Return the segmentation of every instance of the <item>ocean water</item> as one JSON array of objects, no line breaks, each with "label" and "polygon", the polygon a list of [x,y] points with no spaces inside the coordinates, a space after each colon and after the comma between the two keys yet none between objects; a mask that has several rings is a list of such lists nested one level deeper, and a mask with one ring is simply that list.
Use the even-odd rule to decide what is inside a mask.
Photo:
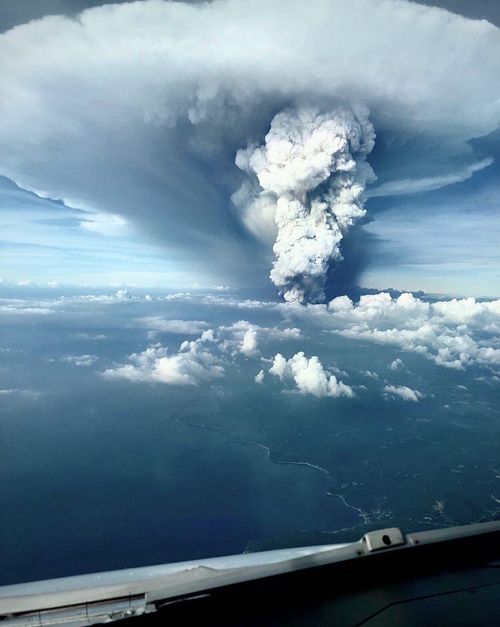
[{"label": "ocean water", "polygon": [[[181,386],[104,377],[105,370],[130,362],[129,355],[160,343],[174,353],[184,339],[195,340],[199,333],[154,332],[144,326],[143,317],[204,321],[212,328],[227,327],[243,318],[258,326],[282,328],[289,325],[275,308],[243,306],[235,297],[165,299],[164,297],[76,298],[74,293],[6,293],[2,302],[0,424],[0,577],[3,584],[74,574],[304,544],[341,542],[356,539],[369,529],[397,525],[407,531],[499,518],[500,511],[500,415],[498,384],[476,369],[456,370],[442,368],[422,356],[335,335],[304,323],[301,338],[266,337],[255,354],[243,355],[230,346],[221,358],[225,375],[194,385]],[[268,369],[276,351],[289,357],[299,350],[319,357],[323,363],[344,372],[338,375],[357,391],[353,398],[319,398],[299,393],[268,374],[261,385],[253,380],[259,369]],[[386,382],[425,391],[419,403],[387,398],[382,388]],[[388,365],[396,358],[404,359],[404,369],[389,372]]]}]

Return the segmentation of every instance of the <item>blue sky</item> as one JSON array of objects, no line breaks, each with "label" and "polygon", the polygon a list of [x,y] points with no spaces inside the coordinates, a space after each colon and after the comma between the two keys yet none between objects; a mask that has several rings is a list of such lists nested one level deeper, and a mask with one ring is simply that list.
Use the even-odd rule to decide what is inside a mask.
[{"label": "blue sky", "polygon": [[469,180],[433,192],[410,195],[393,199],[373,199],[373,220],[365,228],[366,232],[375,237],[371,244],[370,262],[362,278],[364,286],[376,288],[393,287],[397,289],[421,290],[433,293],[494,297],[499,295],[500,277],[500,192],[498,167],[495,163],[482,172],[477,173]]},{"label": "blue sky", "polygon": [[2,258],[2,279],[8,283],[23,283],[27,281],[39,284],[56,284],[97,286],[130,285],[166,287],[184,287],[200,280],[199,273],[189,272],[189,264],[178,264],[158,242],[153,242],[138,234],[130,223],[117,214],[100,214],[69,208],[60,202],[42,198],[19,188],[11,181],[2,177],[0,181],[0,223]]}]

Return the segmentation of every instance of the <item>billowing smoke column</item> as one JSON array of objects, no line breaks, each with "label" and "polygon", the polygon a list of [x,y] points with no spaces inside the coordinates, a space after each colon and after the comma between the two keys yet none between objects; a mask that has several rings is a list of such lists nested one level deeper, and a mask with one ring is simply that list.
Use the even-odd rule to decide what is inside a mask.
[{"label": "billowing smoke column", "polygon": [[252,182],[244,184],[233,198],[235,203],[244,207],[246,224],[255,234],[262,235],[274,217],[276,228],[273,250],[275,257],[270,277],[286,301],[319,302],[324,301],[324,291],[328,268],[342,260],[341,241],[348,229],[366,213],[363,207],[363,195],[367,182],[376,178],[366,158],[374,146],[375,134],[365,107],[338,107],[325,113],[314,107],[302,107],[283,110],[274,117],[263,145],[251,145],[237,152],[236,165],[252,177]]}]

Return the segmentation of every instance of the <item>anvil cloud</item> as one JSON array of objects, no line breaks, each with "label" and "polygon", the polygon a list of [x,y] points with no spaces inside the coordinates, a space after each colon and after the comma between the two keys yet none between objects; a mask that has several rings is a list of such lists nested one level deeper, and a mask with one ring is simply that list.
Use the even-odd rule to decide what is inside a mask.
[{"label": "anvil cloud", "polygon": [[431,189],[460,180],[491,163],[491,155],[478,152],[470,141],[496,131],[500,121],[500,30],[488,23],[465,19],[442,10],[396,0],[289,0],[285,6],[276,0],[224,0],[197,5],[152,0],[121,5],[107,5],[85,11],[75,19],[56,15],[20,26],[0,35],[0,173],[23,187],[77,208],[121,216],[167,245],[171,255],[187,263],[210,266],[215,276],[264,281],[272,266],[273,229],[279,233],[272,280],[291,298],[318,300],[328,263],[341,255],[339,241],[330,242],[317,264],[321,270],[310,294],[290,276],[289,254],[294,242],[284,241],[283,216],[270,210],[249,212],[248,206],[230,201],[247,176],[234,163],[239,150],[262,147],[280,112],[314,110],[321,116],[332,112],[364,110],[377,135],[377,143],[369,161],[379,179],[368,192],[376,196],[406,189]]}]

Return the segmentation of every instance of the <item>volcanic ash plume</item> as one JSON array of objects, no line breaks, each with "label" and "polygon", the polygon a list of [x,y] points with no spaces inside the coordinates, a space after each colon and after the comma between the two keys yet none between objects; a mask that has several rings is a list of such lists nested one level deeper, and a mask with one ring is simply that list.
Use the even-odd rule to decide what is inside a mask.
[{"label": "volcanic ash plume", "polygon": [[270,277],[286,301],[321,302],[325,298],[324,289],[329,266],[342,260],[340,243],[348,229],[366,213],[363,207],[363,195],[367,182],[376,179],[366,157],[374,146],[375,134],[365,107],[339,107],[327,113],[322,113],[313,106],[283,110],[274,117],[263,145],[251,145],[237,152],[236,165],[251,176],[252,181],[243,185],[233,198],[236,204],[244,206],[244,218],[248,228],[261,237],[268,236],[274,219],[275,225],[274,260]]}]

